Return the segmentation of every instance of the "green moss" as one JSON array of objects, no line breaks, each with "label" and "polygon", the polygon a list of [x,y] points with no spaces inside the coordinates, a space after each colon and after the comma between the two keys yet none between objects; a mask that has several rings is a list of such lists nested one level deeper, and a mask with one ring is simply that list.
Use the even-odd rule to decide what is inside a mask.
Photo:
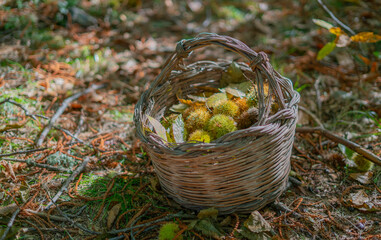
[{"label": "green moss", "polygon": [[237,130],[236,124],[232,118],[228,116],[220,114],[217,114],[210,119],[208,123],[207,128],[209,132],[213,138],[218,138],[226,134],[234,131]]},{"label": "green moss", "polygon": [[209,133],[203,130],[197,130],[190,134],[188,141],[193,142],[202,142],[209,143],[211,141],[211,137],[210,137]]},{"label": "green moss", "polygon": [[363,156],[356,153],[355,153],[353,157],[353,161],[355,162],[357,167],[356,168],[361,171],[364,172],[370,171],[373,167],[374,166],[373,162],[372,162],[368,160]]},{"label": "green moss", "polygon": [[206,102],[207,106],[212,108],[214,107],[221,101],[227,100],[227,96],[226,93],[217,93],[215,94],[214,94],[208,98]]},{"label": "green moss", "polygon": [[[159,240],[172,240],[180,230],[178,225],[176,223],[170,222],[165,224],[160,228],[159,235]],[[183,239],[182,236],[180,236],[176,239]]]},{"label": "green moss", "polygon": [[206,125],[211,117],[211,113],[204,107],[200,107],[198,108],[197,108],[191,113],[189,115],[186,119],[185,124],[186,122],[186,128],[191,132],[197,129],[203,129]]},{"label": "green moss", "polygon": [[239,107],[233,101],[229,100],[223,100],[216,104],[213,111],[214,114],[221,114],[229,116],[234,117],[238,114],[239,114]]}]

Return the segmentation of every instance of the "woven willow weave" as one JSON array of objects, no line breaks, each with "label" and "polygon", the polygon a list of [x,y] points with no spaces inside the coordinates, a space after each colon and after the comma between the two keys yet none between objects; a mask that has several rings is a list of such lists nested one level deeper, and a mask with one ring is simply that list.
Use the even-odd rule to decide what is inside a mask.
[{"label": "woven willow weave", "polygon": [[[297,113],[297,104],[299,100],[299,94],[293,90],[292,83],[289,79],[283,77],[271,67],[266,54],[262,52],[257,53],[241,42],[231,37],[212,34],[202,34],[195,38],[179,41],[175,51],[166,62],[161,72],[147,91],[143,93],[136,106],[134,120],[136,127],[137,135],[151,159],[163,190],[178,203],[185,207],[197,210],[210,207],[216,207],[220,213],[243,212],[249,212],[260,208],[277,198],[285,189],[290,169],[290,158],[294,137]],[[191,51],[210,45],[216,45],[237,53],[248,60],[250,64],[238,63],[245,76],[257,86],[259,102],[258,104],[259,120],[250,128],[238,130],[225,135],[210,143],[167,143],[154,133],[143,131],[147,127],[152,129],[147,116],[155,118],[160,121],[164,114],[168,113],[170,107],[178,102],[176,95],[180,93],[184,96],[198,92],[197,86],[219,87],[219,82],[221,75],[229,66],[229,62],[200,61],[187,66],[183,66],[183,58],[187,58]],[[274,114],[270,115],[271,97],[279,104],[279,110]],[[264,83],[270,84],[268,93],[264,92]]]}]

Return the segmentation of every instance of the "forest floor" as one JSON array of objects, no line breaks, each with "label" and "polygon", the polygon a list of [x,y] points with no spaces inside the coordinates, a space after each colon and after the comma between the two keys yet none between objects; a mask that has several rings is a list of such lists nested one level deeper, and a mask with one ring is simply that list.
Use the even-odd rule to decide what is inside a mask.
[{"label": "forest floor", "polygon": [[[167,197],[160,187],[149,158],[135,136],[133,120],[135,103],[160,72],[165,59],[174,51],[177,40],[194,37],[200,32],[212,32],[233,37],[240,40],[256,51],[266,52],[276,70],[293,81],[294,87],[301,95],[298,126],[314,127],[320,126],[359,145],[381,157],[381,42],[348,42],[345,34],[337,35],[336,47],[332,52],[320,51],[322,59],[317,60],[318,51],[336,38],[330,31],[314,23],[312,19],[321,19],[350,33],[371,32],[381,35],[381,5],[375,1],[325,1],[331,12],[351,29],[345,29],[334,21],[317,1],[264,1],[258,4],[247,1],[209,1],[207,6],[196,0],[182,1],[121,1],[117,0],[95,1],[6,1],[1,1],[0,14],[0,239],[157,239],[161,224],[174,221],[180,227],[176,239],[381,239],[381,166],[376,165],[368,171],[360,171],[353,161],[353,152],[343,145],[316,134],[296,134],[291,163],[292,169],[288,188],[276,202],[250,214],[236,214],[215,216],[213,211],[203,218],[194,211],[183,208]],[[226,59],[239,60],[236,55],[217,48],[209,48],[193,53],[189,61]]]}]

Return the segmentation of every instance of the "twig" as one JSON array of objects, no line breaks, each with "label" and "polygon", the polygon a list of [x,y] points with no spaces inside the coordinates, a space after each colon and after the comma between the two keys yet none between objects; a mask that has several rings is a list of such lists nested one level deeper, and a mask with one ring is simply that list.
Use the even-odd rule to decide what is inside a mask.
[{"label": "twig", "polygon": [[381,158],[369,151],[357,144],[334,134],[327,130],[322,128],[316,127],[318,128],[303,127],[299,127],[301,128],[296,128],[296,132],[301,133],[317,133],[323,136],[324,136],[334,142],[342,144],[347,147],[368,159],[369,160],[381,166]]},{"label": "twig", "polygon": [[0,159],[2,160],[18,162],[25,163],[30,166],[36,166],[34,167],[44,168],[52,171],[56,171],[72,173],[73,172],[69,169],[62,168],[60,167],[56,167],[46,164],[42,164],[34,162],[30,160],[17,159],[13,158],[5,158],[1,157]]},{"label": "twig", "polygon": [[56,208],[59,212],[66,220],[70,222],[75,226],[86,232],[91,233],[89,234],[94,234],[98,235],[102,233],[94,231],[88,229],[84,227],[80,224],[73,220],[73,218],[71,218],[65,213],[60,209],[59,205],[56,204],[56,201],[53,201],[46,187],[43,187],[46,193],[51,201],[55,206]]},{"label": "twig", "polygon": [[46,150],[48,148],[40,148],[38,149],[33,149],[22,151],[14,152],[12,153],[0,154],[0,157],[12,156],[15,155],[28,153],[42,151]]},{"label": "twig", "polygon": [[65,99],[62,103],[62,104],[57,111],[52,117],[49,122],[44,128],[41,133],[38,139],[36,139],[36,145],[38,146],[42,145],[43,142],[49,132],[53,126],[54,124],[63,113],[68,106],[71,102],[86,94],[101,88],[105,87],[105,83],[101,85],[93,85],[81,92],[75,94]]},{"label": "twig", "polygon": [[48,204],[45,208],[45,210],[48,210],[58,199],[63,193],[65,191],[67,191],[67,189],[70,183],[76,178],[78,174],[84,170],[87,164],[90,160],[90,159],[88,156],[76,170],[71,174],[69,178],[66,179],[66,180],[59,191],[57,193]]},{"label": "twig", "polygon": [[289,182],[290,182],[296,186],[301,186],[302,184],[303,183],[296,178],[291,176],[289,176]]},{"label": "twig", "polygon": [[83,111],[82,109],[79,121],[77,128],[77,130],[75,131],[73,139],[71,141],[72,143],[74,138],[77,139],[80,132],[81,132],[81,128],[84,122],[84,116]]},{"label": "twig", "polygon": [[296,217],[300,218],[302,217],[299,213],[295,212],[292,212],[292,210],[282,203],[280,202],[274,202],[270,204],[271,207],[279,211],[287,213],[290,213]]},{"label": "twig", "polygon": [[350,28],[339,20],[328,8],[322,1],[323,0],[317,0],[317,1],[321,6],[330,16],[333,20],[343,28],[353,35],[357,34]]},{"label": "twig", "polygon": [[86,232],[93,234],[97,234],[98,235],[102,233],[94,231],[93,231],[86,228],[81,225],[73,220],[73,219],[69,217],[60,209],[58,205],[57,206],[55,202],[54,203],[54,204],[61,215],[75,226]]},{"label": "twig", "polygon": [[13,100],[9,98],[6,99],[0,102],[0,105],[7,102],[17,106],[22,109],[25,113],[25,115],[34,119],[34,120],[38,120],[37,119],[35,116],[35,115],[29,113],[29,111],[23,106],[19,103],[18,103]]},{"label": "twig", "polygon": [[[66,232],[77,233],[81,235],[84,235],[83,232],[81,232],[75,229],[76,230],[72,229],[67,229],[51,228],[40,228],[39,230],[43,231],[52,232]],[[20,232],[25,233],[33,231],[39,231],[35,228],[22,228],[21,227]]]},{"label": "twig", "polygon": [[135,220],[147,210],[148,210],[148,209],[151,205],[151,203],[148,203],[140,209],[129,221],[126,225],[128,227],[133,224]]},{"label": "twig", "polygon": [[[40,212],[29,209],[26,209],[26,212],[29,212],[38,216],[48,218],[48,214],[44,212]],[[49,215],[49,218],[53,220],[58,221],[64,222],[69,221],[66,218],[58,216],[53,215]]]},{"label": "twig", "polygon": [[8,234],[10,229],[13,225],[16,218],[20,211],[20,208],[18,208],[13,214],[10,220],[7,225],[7,227],[3,233],[2,238],[1,236],[0,240],[5,240]]},{"label": "twig", "polygon": [[[82,140],[77,137],[69,131],[66,129],[61,128],[61,127],[54,126],[52,127],[58,130],[62,131],[71,137],[72,137],[72,140],[75,139],[79,142],[87,146],[92,147],[91,145],[86,143]],[[69,142],[71,143],[74,141]]]}]

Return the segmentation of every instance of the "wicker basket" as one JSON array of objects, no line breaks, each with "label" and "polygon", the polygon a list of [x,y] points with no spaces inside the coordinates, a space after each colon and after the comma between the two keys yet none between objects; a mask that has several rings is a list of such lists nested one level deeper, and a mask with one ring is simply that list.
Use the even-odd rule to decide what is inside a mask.
[{"label": "wicker basket", "polygon": [[[277,198],[285,189],[290,169],[290,158],[294,137],[297,114],[297,104],[299,100],[299,94],[293,90],[292,83],[289,79],[283,77],[272,68],[265,53],[257,53],[241,42],[231,37],[214,34],[202,34],[193,39],[183,40],[178,43],[176,50],[166,62],[162,71],[147,91],[143,93],[135,108],[135,122],[137,135],[151,159],[163,190],[178,203],[185,207],[197,210],[210,207],[216,207],[222,215],[233,212],[249,212],[260,208]],[[182,59],[187,57],[191,51],[211,44],[219,46],[237,53],[247,59],[250,64],[238,63],[245,76],[257,85],[259,102],[259,120],[250,128],[238,130],[225,135],[210,143],[185,143],[177,144],[167,143],[154,133],[148,133],[143,130],[150,125],[147,115],[160,120],[173,104],[178,102],[176,94],[180,92],[185,96],[197,92],[196,86],[218,87],[221,75],[229,66],[229,62],[200,61],[187,66],[183,65]],[[270,115],[270,100],[273,96],[280,108],[275,114]],[[264,97],[264,82],[269,84],[268,98]]]}]

